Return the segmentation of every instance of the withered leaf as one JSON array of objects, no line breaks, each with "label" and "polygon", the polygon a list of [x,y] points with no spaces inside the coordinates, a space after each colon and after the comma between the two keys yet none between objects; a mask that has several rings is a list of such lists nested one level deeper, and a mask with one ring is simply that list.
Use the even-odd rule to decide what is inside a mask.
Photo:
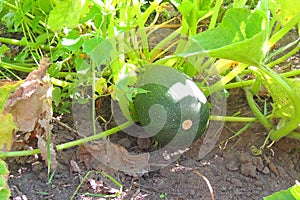
[{"label": "withered leaf", "polygon": [[52,103],[51,102],[51,90],[52,88],[50,83],[45,76],[48,68],[50,64],[49,58],[43,58],[40,62],[39,68],[30,73],[24,81],[10,96],[5,106],[4,111],[12,114],[15,123],[20,131],[29,132],[34,130],[39,120],[44,120],[45,114],[48,122],[50,114],[52,117],[52,107],[48,105]]},{"label": "withered leaf", "polygon": [[[119,145],[110,142],[106,140],[102,140],[89,144],[84,144],[79,146],[78,157],[83,158],[86,165],[92,166],[96,170],[102,170],[103,166],[99,165],[99,162],[113,169],[122,171],[127,174],[135,176],[145,174],[149,169],[149,160],[150,156],[149,153],[144,153],[136,155],[132,155],[123,147]],[[85,156],[81,155],[85,154]]]}]

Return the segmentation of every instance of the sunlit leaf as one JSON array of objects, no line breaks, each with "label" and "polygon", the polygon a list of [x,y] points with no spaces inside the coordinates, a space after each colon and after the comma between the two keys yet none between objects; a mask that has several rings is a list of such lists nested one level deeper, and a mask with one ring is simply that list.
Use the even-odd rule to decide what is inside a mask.
[{"label": "sunlit leaf", "polygon": [[54,87],[53,91],[52,92],[52,99],[56,107],[57,106],[58,106],[61,101],[61,89],[58,87]]},{"label": "sunlit leaf", "polygon": [[83,42],[83,40],[78,31],[72,30],[68,33],[67,37],[63,38],[61,44],[62,42],[62,45],[66,48],[71,51],[75,51],[79,50],[79,49],[81,46]]},{"label": "sunlit leaf", "polygon": [[104,93],[104,91],[108,90],[107,89],[107,83],[105,78],[102,77],[96,81],[96,92],[100,95]]},{"label": "sunlit leaf", "polygon": [[266,197],[264,197],[264,200],[298,200],[300,197],[300,186],[298,182],[297,184],[286,190],[282,190]]},{"label": "sunlit leaf", "polygon": [[62,1],[58,3],[51,12],[50,12],[48,20],[48,24],[52,30],[56,31],[60,31],[61,29],[65,27],[70,28],[74,28],[78,26],[81,16],[88,11],[88,4],[85,0],[79,1],[73,1],[65,0],[67,1]]},{"label": "sunlit leaf", "polygon": [[214,57],[222,58],[242,62],[251,65],[257,65],[261,62],[265,55],[264,49],[264,45],[267,40],[268,25],[266,13],[261,10],[257,10],[253,12],[247,9],[239,8],[232,8],[227,11],[221,23],[215,28],[201,33],[193,37],[192,36],[192,41],[188,47],[180,54],[183,56],[189,56],[202,53]]},{"label": "sunlit leaf", "polygon": [[1,113],[0,116],[0,120],[1,124],[0,129],[0,139],[1,137],[0,144],[0,151],[9,151],[11,147],[13,140],[13,131],[16,130],[17,130],[17,128],[13,120],[13,118],[11,114],[5,114]]},{"label": "sunlit leaf", "polygon": [[13,120],[12,115],[7,113],[5,114],[2,113],[4,109],[6,103],[12,91],[13,91],[23,82],[21,81],[15,82],[2,80],[0,83],[0,139],[1,137],[0,144],[0,151],[9,151],[11,147],[13,140],[13,130],[16,130],[17,128]]},{"label": "sunlit leaf", "polygon": [[109,58],[112,47],[111,43],[107,40],[104,39],[100,37],[95,37],[83,43],[83,51],[89,55],[90,55],[93,60],[98,66],[102,64]]},{"label": "sunlit leaf", "polygon": [[2,112],[7,101],[11,93],[12,92],[23,82],[21,81],[11,81],[1,80],[0,83],[0,113]]},{"label": "sunlit leaf", "polygon": [[[273,108],[272,113],[274,117],[279,118],[283,118],[288,119],[295,115],[295,110],[294,106],[290,100],[285,88],[276,83],[276,80],[273,79],[259,70],[255,67],[250,67],[251,72],[256,76],[260,78],[263,84],[267,89],[272,97],[273,102],[272,105]],[[300,81],[292,81],[287,79],[284,81],[287,81],[291,87],[295,89],[295,92],[300,93],[299,91],[300,85]],[[297,90],[297,86],[298,84],[298,88]]]},{"label": "sunlit leaf", "polygon": [[0,158],[0,199],[3,200],[9,199],[9,198],[11,194],[11,192],[8,186],[7,181],[9,172],[7,168],[7,164],[2,160]]},{"label": "sunlit leaf", "polygon": [[282,26],[289,22],[292,19],[300,12],[300,5],[299,0],[269,0],[269,7],[271,11],[273,16],[275,17],[277,21],[279,21]]},{"label": "sunlit leaf", "polygon": [[2,44],[0,48],[0,57],[2,55],[9,50],[11,49],[9,48],[4,44]]}]

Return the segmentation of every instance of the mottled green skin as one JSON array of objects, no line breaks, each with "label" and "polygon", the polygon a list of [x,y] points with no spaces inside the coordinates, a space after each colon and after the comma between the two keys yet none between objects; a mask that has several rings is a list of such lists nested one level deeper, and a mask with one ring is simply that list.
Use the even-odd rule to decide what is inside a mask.
[{"label": "mottled green skin", "polygon": [[[153,70],[147,71],[140,76],[137,85],[141,88],[148,91],[147,93],[142,93],[137,95],[134,100],[135,111],[139,120],[146,132],[152,136],[154,140],[158,141],[160,145],[185,146],[189,145],[203,134],[207,127],[209,115],[209,106],[207,100],[204,104],[196,96],[187,96],[178,101],[168,92],[169,88],[173,85],[179,82],[185,84],[188,77],[182,73],[170,68],[154,68]],[[194,123],[191,128],[187,130],[182,129],[182,123],[186,120],[190,120]],[[155,109],[149,116],[149,110],[155,104]],[[164,79],[161,81],[156,79],[156,74],[160,74],[158,76]],[[167,79],[170,79],[171,85],[166,84]],[[157,83],[151,83],[151,81],[155,82]]]}]

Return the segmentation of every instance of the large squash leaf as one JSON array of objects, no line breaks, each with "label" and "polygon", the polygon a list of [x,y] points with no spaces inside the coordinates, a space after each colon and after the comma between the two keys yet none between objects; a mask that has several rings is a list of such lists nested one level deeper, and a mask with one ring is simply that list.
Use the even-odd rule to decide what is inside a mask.
[{"label": "large squash leaf", "polygon": [[269,0],[269,7],[272,13],[272,14],[279,23],[283,26],[296,16],[300,11],[300,5],[299,0]]},{"label": "large squash leaf", "polygon": [[266,11],[258,9],[253,12],[247,9],[241,8],[232,8],[227,11],[221,23],[215,28],[201,33],[193,37],[191,42],[187,49],[183,51],[182,56],[189,56],[197,54],[207,54],[213,57],[217,57],[242,62],[251,65],[259,65],[264,57],[265,56],[264,47],[268,37],[268,21]]},{"label": "large squash leaf", "polygon": [[83,0],[81,1],[64,0],[59,2],[54,9],[50,12],[48,20],[48,24],[53,31],[61,31],[61,29],[65,27],[69,28],[73,28],[77,27],[79,23],[80,17],[88,11],[88,1]]}]

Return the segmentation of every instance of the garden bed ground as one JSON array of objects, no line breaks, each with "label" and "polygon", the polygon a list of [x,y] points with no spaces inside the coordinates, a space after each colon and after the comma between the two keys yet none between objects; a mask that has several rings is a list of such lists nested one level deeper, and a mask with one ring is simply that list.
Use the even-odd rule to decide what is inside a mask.
[{"label": "garden bed ground", "polygon": [[[263,142],[267,132],[262,125],[255,123],[243,134],[225,142],[228,138],[243,127],[243,123],[226,123],[216,146],[204,159],[198,160],[197,141],[193,144],[191,150],[187,152],[175,163],[158,171],[145,174],[140,177],[134,177],[127,175],[122,172],[113,170],[104,171],[116,179],[124,186],[122,195],[115,199],[205,199],[212,199],[207,183],[196,173],[199,172],[209,180],[216,200],[238,199],[239,200],[260,199],[275,192],[292,186],[299,177],[300,161],[300,143],[290,139],[283,139],[276,143],[270,148],[265,149],[262,156],[253,156],[250,149],[252,145],[259,147]],[[72,148],[60,152],[58,156],[58,168],[50,184],[47,184],[47,168],[43,161],[30,162],[28,158],[18,160],[14,159],[8,160],[10,172],[9,185],[12,191],[12,199],[69,199],[80,182],[80,178],[89,170],[76,156],[77,148]],[[239,110],[243,114],[250,113],[242,90],[231,90],[231,94],[227,102],[228,116]],[[59,124],[54,124],[55,143],[61,143],[78,139],[77,135]],[[80,194],[91,190],[91,184],[85,183],[79,191],[76,199],[102,199],[99,197],[86,197]],[[99,181],[97,185],[102,184],[118,189],[102,176],[93,179]],[[72,115],[62,117],[62,122],[72,126]],[[77,165],[81,172],[77,172]]]}]

